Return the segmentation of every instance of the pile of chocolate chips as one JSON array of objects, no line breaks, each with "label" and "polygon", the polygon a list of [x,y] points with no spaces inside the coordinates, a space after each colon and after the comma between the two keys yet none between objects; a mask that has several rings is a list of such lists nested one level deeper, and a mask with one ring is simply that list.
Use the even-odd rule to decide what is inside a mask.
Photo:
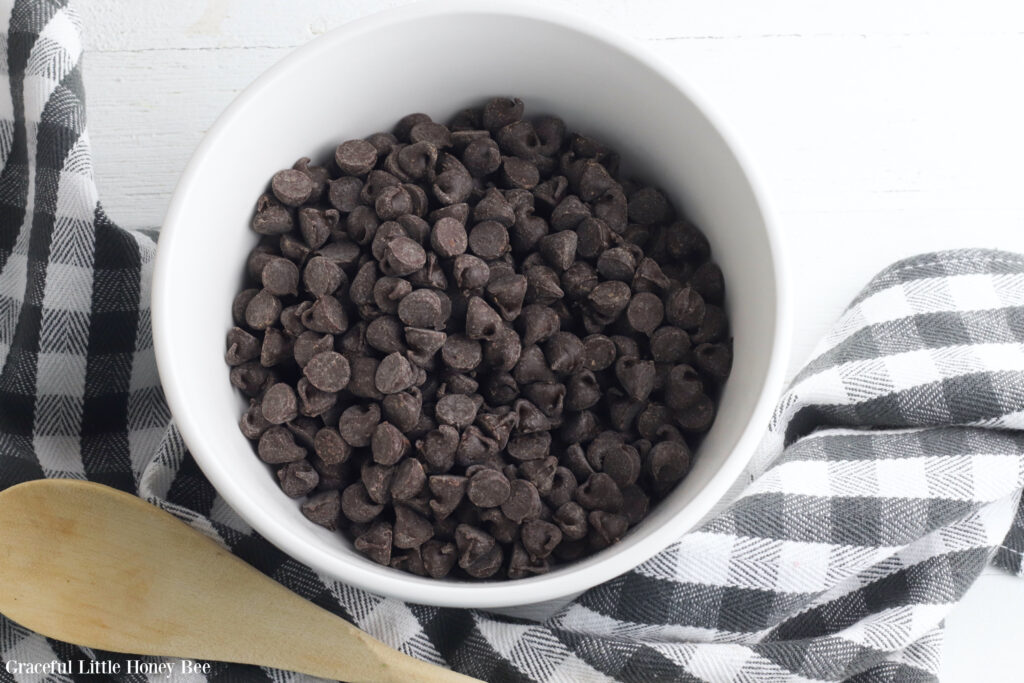
[{"label": "pile of chocolate chips", "polygon": [[307,497],[300,508],[309,520],[353,538],[355,548],[379,563],[434,578],[513,579],[539,574],[614,544],[686,475],[698,438],[713,424],[719,388],[730,372],[732,356],[723,304],[724,284],[704,236],[654,187],[618,179],[619,155],[587,136],[567,133],[564,121],[551,115],[526,120],[521,100],[497,98],[442,125],[421,112],[405,116],[392,131],[339,144],[332,161],[317,167],[306,158],[272,176],[270,191],[259,198],[251,227],[263,237],[246,262],[250,286],[235,298],[226,354],[232,383],[252,400],[239,425],[290,497]]}]

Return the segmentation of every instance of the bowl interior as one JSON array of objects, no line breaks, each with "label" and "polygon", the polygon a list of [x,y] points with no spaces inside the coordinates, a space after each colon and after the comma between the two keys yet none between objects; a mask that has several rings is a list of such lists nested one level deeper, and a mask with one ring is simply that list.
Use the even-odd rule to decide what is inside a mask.
[{"label": "bowl interior", "polygon": [[[418,602],[459,606],[492,607],[534,602],[573,593],[631,568],[697,522],[710,508],[749,457],[753,440],[745,436],[742,453],[736,449],[760,400],[773,358],[777,311],[776,277],[765,220],[743,169],[704,113],[668,78],[609,35],[510,10],[464,8],[458,11],[415,9],[351,24],[302,48],[266,74],[238,99],[210,132],[182,178],[161,236],[154,295],[155,334],[161,373],[175,418],[194,456],[226,501],[267,538],[312,567],[361,587]],[[626,167],[659,184],[682,210],[706,232],[725,275],[735,347],[734,369],[723,395],[718,418],[684,483],[621,543],[589,559],[525,581],[473,584],[427,580],[381,567],[357,554],[346,540],[303,519],[296,502],[285,497],[236,426],[245,402],[229,385],[223,352],[232,299],[241,286],[245,257],[257,238],[248,228],[255,200],[273,173],[303,156],[326,160],[339,142],[389,128],[402,115],[421,110],[440,120],[497,94],[522,97],[529,117],[551,112],[562,117],[572,130],[592,135],[620,151]]]}]

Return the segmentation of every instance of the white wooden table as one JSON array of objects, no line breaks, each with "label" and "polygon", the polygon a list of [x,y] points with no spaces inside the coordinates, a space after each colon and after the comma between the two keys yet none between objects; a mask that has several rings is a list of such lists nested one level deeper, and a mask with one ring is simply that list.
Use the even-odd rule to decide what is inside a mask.
[{"label": "white wooden table", "polygon": [[[1013,0],[865,0],[825,3],[808,0],[549,0],[641,39],[674,63],[717,110],[758,169],[781,222],[799,310],[790,368],[795,371],[824,330],[871,275],[897,258],[923,251],[964,246],[1024,249],[1024,4]],[[85,71],[90,129],[100,193],[110,217],[125,227],[158,227],[177,178],[188,157],[216,116],[245,85],[293,48],[346,21],[409,0],[178,0],[174,2],[91,0],[78,6],[85,28]],[[944,680],[1020,680],[1019,644],[1024,635],[1024,581],[987,573],[949,617]]]}]

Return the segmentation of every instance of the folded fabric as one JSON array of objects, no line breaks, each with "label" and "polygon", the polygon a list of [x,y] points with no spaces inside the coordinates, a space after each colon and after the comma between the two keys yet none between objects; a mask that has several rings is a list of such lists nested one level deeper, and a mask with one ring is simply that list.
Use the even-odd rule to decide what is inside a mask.
[{"label": "folded fabric", "polygon": [[[9,83],[0,100],[0,488],[40,476],[86,478],[130,491],[186,520],[286,586],[409,654],[491,681],[687,681],[928,680],[937,676],[943,618],[990,561],[1020,575],[1024,535],[1019,503],[1024,473],[1024,257],[993,251],[944,252],[905,260],[879,273],[845,312],[780,401],[750,474],[751,482],[727,508],[638,569],[589,591],[541,624],[479,612],[425,607],[377,597],[317,574],[284,555],[244,525],[203,477],[170,420],[159,386],[150,337],[148,292],[154,249],[153,234],[119,230],[103,213],[94,183],[82,88],[80,22],[62,2],[16,0],[0,48],[0,69]],[[136,656],[89,650],[44,638],[0,617],[0,658],[19,662],[102,659],[125,663]],[[216,662],[209,677],[300,681],[299,675]]]}]

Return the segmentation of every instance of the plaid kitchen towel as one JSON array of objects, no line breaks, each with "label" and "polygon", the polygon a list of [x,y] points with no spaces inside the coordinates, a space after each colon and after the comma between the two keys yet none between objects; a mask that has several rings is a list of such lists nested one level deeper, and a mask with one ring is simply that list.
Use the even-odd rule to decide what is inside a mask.
[{"label": "plaid kitchen towel", "polygon": [[[999,252],[963,251],[920,256],[891,266],[873,280],[842,316],[778,404],[749,485],[728,508],[639,568],[587,593],[541,624],[479,612],[432,608],[382,599],[328,579],[291,560],[246,527],[203,478],[175,430],[159,389],[150,336],[148,291],[154,248],[152,235],[118,229],[103,213],[94,183],[82,88],[80,28],[75,14],[58,0],[0,3],[0,214],[0,488],[40,476],[92,479],[135,493],[192,524],[286,586],[409,654],[491,681],[686,681],[933,680],[938,669],[943,618],[990,561],[1020,575],[1024,525],[1018,506],[1024,470],[1024,257]],[[0,660],[17,662],[137,658],[54,642],[0,617]],[[217,663],[208,679],[300,680],[290,673]],[[2,680],[35,679],[13,675],[0,666]]]}]

